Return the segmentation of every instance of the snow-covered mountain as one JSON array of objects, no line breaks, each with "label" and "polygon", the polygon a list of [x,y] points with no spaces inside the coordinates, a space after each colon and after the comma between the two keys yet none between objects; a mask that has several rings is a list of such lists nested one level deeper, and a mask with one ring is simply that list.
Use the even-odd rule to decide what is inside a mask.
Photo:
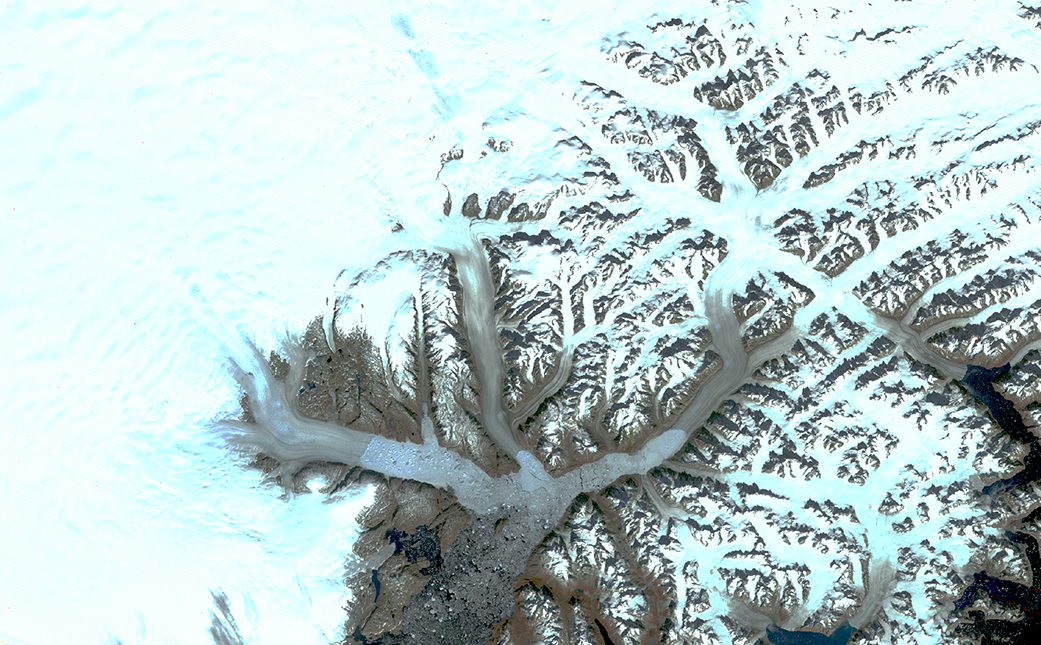
[{"label": "snow-covered mountain", "polygon": [[[370,270],[341,278],[338,301],[282,352],[290,364],[288,381],[278,382],[255,351],[239,357],[252,417],[228,431],[233,442],[256,446],[277,462],[282,484],[308,462],[345,464],[328,482],[376,481],[381,505],[365,519],[347,624],[348,642],[750,643],[776,630],[830,632],[851,624],[854,642],[951,642],[959,617],[952,603],[979,568],[1025,582],[1023,561],[1009,550],[1003,531],[1032,507],[1033,486],[990,501],[983,488],[1021,468],[1029,447],[1004,435],[961,381],[968,365],[1016,364],[1015,378],[1031,373],[1041,303],[1036,274],[1041,228],[1035,158],[1041,37],[1024,6],[952,10],[866,3],[835,8],[757,4],[695,6],[610,27],[580,65],[558,56],[541,73],[566,92],[550,107],[530,105],[523,87],[512,102],[525,106],[444,142],[455,117],[448,112],[417,155],[438,162],[408,175],[416,199],[392,201],[397,247]],[[534,147],[515,123],[552,110],[563,124],[551,149]],[[1010,384],[1022,408],[1038,398]],[[400,32],[414,39],[408,16],[397,15]]]},{"label": "snow-covered mountain", "polygon": [[[133,75],[126,52],[176,52],[162,72],[179,90],[166,93],[161,83],[109,91],[152,114],[123,134],[117,149],[168,145],[163,106],[196,107],[186,120],[206,119],[238,100],[248,106],[154,156],[79,181],[13,183],[4,194],[21,210],[86,212],[65,234],[85,258],[101,247],[108,267],[132,258],[100,299],[119,302],[123,284],[162,283],[167,295],[91,318],[104,366],[147,360],[163,375],[114,381],[140,397],[112,408],[116,426],[155,416],[164,440],[139,431],[92,477],[147,481],[127,510],[71,523],[98,537],[117,524],[129,536],[157,536],[158,529],[120,523],[162,502],[165,529],[206,517],[200,530],[177,529],[179,562],[213,544],[261,551],[257,597],[221,591],[251,580],[247,560],[180,588],[213,589],[195,609],[218,644],[300,638],[268,618],[287,580],[285,615],[316,623],[316,638],[347,643],[975,643],[997,630],[1033,627],[1040,506],[1035,479],[1041,345],[1041,184],[1037,176],[1041,87],[1041,10],[1018,3],[736,2],[589,5],[379,6],[353,17],[288,5],[271,13],[206,14],[235,39],[183,37],[205,23],[198,9],[151,16],[133,36],[81,40],[53,25],[89,21],[91,34],[121,12],[17,10],[10,20],[29,48],[36,31],[118,73],[49,73],[0,104],[0,118],[28,133],[40,103],[71,96]],[[95,196],[147,193],[148,215],[125,231],[109,231]],[[73,540],[63,501],[37,522],[19,520],[18,543],[28,549],[36,525]],[[47,296],[6,295],[27,322]],[[24,265],[69,281],[71,270],[29,258]],[[166,348],[155,359],[129,341],[139,334]],[[104,164],[80,149],[57,164]],[[32,239],[30,220],[16,221],[12,239]],[[71,435],[54,432],[50,453],[61,454]],[[16,433],[18,455],[31,452],[35,439]],[[190,463],[217,475],[199,480],[184,474]],[[130,643],[125,616],[109,640]],[[222,557],[216,548],[193,565],[202,570]],[[115,120],[82,115],[106,134]],[[131,169],[138,177],[125,186],[111,178]],[[55,394],[52,409],[80,409]],[[285,37],[314,31],[315,45]],[[113,539],[112,553],[142,538]],[[148,589],[152,608],[168,596]],[[145,611],[137,635],[148,643]],[[28,497],[31,485],[4,485]],[[150,588],[138,572],[131,587]]]}]

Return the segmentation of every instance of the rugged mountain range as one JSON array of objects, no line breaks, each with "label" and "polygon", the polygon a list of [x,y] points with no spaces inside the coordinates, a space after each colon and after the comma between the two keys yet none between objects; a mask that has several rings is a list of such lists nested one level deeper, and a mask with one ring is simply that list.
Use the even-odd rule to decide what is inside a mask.
[{"label": "rugged mountain range", "polygon": [[[227,439],[294,495],[310,476],[326,476],[330,495],[346,486],[372,485],[376,502],[358,519],[367,530],[349,559],[346,643],[775,643],[791,632],[851,633],[849,643],[970,643],[988,636],[964,627],[966,609],[955,602],[980,572],[1030,587],[1028,560],[1005,531],[1037,532],[1038,489],[1030,478],[994,488],[1026,467],[1033,444],[1004,431],[966,377],[968,367],[1012,366],[993,382],[1034,432],[1041,400],[1038,357],[1041,344],[1041,184],[1037,179],[1041,46],[1037,9],[1014,3],[956,15],[895,2],[812,9],[802,2],[775,8],[713,5],[604,36],[596,78],[575,78],[565,102],[579,124],[556,142],[552,167],[571,169],[555,183],[506,181],[497,168],[535,164],[514,141],[494,137],[441,151],[439,171],[428,178],[442,200],[397,221],[399,247],[362,274],[341,274],[330,310],[278,348],[241,347],[235,358],[244,392],[242,419],[219,424]],[[1009,617],[979,593],[974,609]],[[484,191],[463,189],[482,176]]]}]

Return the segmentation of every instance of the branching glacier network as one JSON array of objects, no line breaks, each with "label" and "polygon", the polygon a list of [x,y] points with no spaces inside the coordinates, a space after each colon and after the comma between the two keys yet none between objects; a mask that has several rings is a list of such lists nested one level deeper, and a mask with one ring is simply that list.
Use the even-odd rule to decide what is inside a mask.
[{"label": "branching glacier network", "polygon": [[[416,154],[431,172],[403,174],[385,190],[395,209],[386,256],[362,273],[340,275],[328,310],[266,353],[247,340],[229,341],[233,371],[243,390],[243,416],[216,424],[223,438],[290,494],[306,492],[305,480],[322,475],[330,497],[350,486],[372,486],[375,501],[358,519],[365,532],[347,561],[344,643],[973,643],[1026,628],[1036,601],[1038,513],[1036,417],[1039,406],[1041,204],[1037,170],[1041,41],[1036,9],[1010,4],[1001,20],[879,3],[827,8],[798,3],[760,6],[711,3],[605,34],[593,58],[560,59],[548,78],[568,99],[546,106],[514,100],[509,115],[454,132],[452,106]],[[523,117],[565,123],[550,141],[529,141],[509,124]],[[1017,598],[1012,609],[993,604],[1003,590]],[[421,196],[395,202],[394,191]]]}]

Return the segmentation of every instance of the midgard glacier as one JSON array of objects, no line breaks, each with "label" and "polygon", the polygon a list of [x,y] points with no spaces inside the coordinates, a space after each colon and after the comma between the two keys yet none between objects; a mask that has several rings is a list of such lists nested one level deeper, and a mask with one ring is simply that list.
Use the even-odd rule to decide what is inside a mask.
[{"label": "midgard glacier", "polygon": [[[434,121],[396,149],[367,138],[389,227],[385,255],[366,270],[341,273],[326,310],[274,348],[230,341],[233,370],[244,391],[241,419],[218,422],[217,430],[250,464],[293,495],[321,475],[327,495],[364,484],[377,490],[348,563],[345,643],[973,643],[1030,632],[1041,595],[1032,578],[1039,557],[1034,416],[1041,401],[1036,365],[1041,338],[1041,186],[1035,176],[1041,89],[1039,10],[1015,3],[948,9],[943,4],[715,2],[613,16],[609,12],[579,31],[597,49],[553,54],[527,85],[553,84],[555,101],[520,85],[478,114],[437,66],[410,14],[390,17],[431,86]],[[549,122],[550,145],[520,124]]]}]

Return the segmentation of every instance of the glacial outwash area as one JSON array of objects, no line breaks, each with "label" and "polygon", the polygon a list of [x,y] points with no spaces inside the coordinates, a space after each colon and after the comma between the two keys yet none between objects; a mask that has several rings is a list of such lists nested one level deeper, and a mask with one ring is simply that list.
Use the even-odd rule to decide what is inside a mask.
[{"label": "glacial outwash area", "polygon": [[228,372],[241,388],[241,415],[212,423],[232,459],[291,500],[315,494],[334,504],[346,491],[371,490],[373,500],[356,518],[362,533],[346,557],[342,643],[393,644],[969,644],[1031,642],[1041,610],[1039,411],[1041,407],[1041,102],[1041,9],[1016,2],[977,4],[870,2],[818,5],[764,1],[621,8],[590,21],[557,11],[546,28],[570,35],[525,66],[516,83],[489,77],[490,95],[443,56],[436,24],[449,13],[416,9],[383,17],[426,86],[414,109],[427,115],[394,141],[360,134],[351,153],[366,156],[386,230],[371,264],[336,275],[326,304],[269,346],[230,330],[226,342]]}]

